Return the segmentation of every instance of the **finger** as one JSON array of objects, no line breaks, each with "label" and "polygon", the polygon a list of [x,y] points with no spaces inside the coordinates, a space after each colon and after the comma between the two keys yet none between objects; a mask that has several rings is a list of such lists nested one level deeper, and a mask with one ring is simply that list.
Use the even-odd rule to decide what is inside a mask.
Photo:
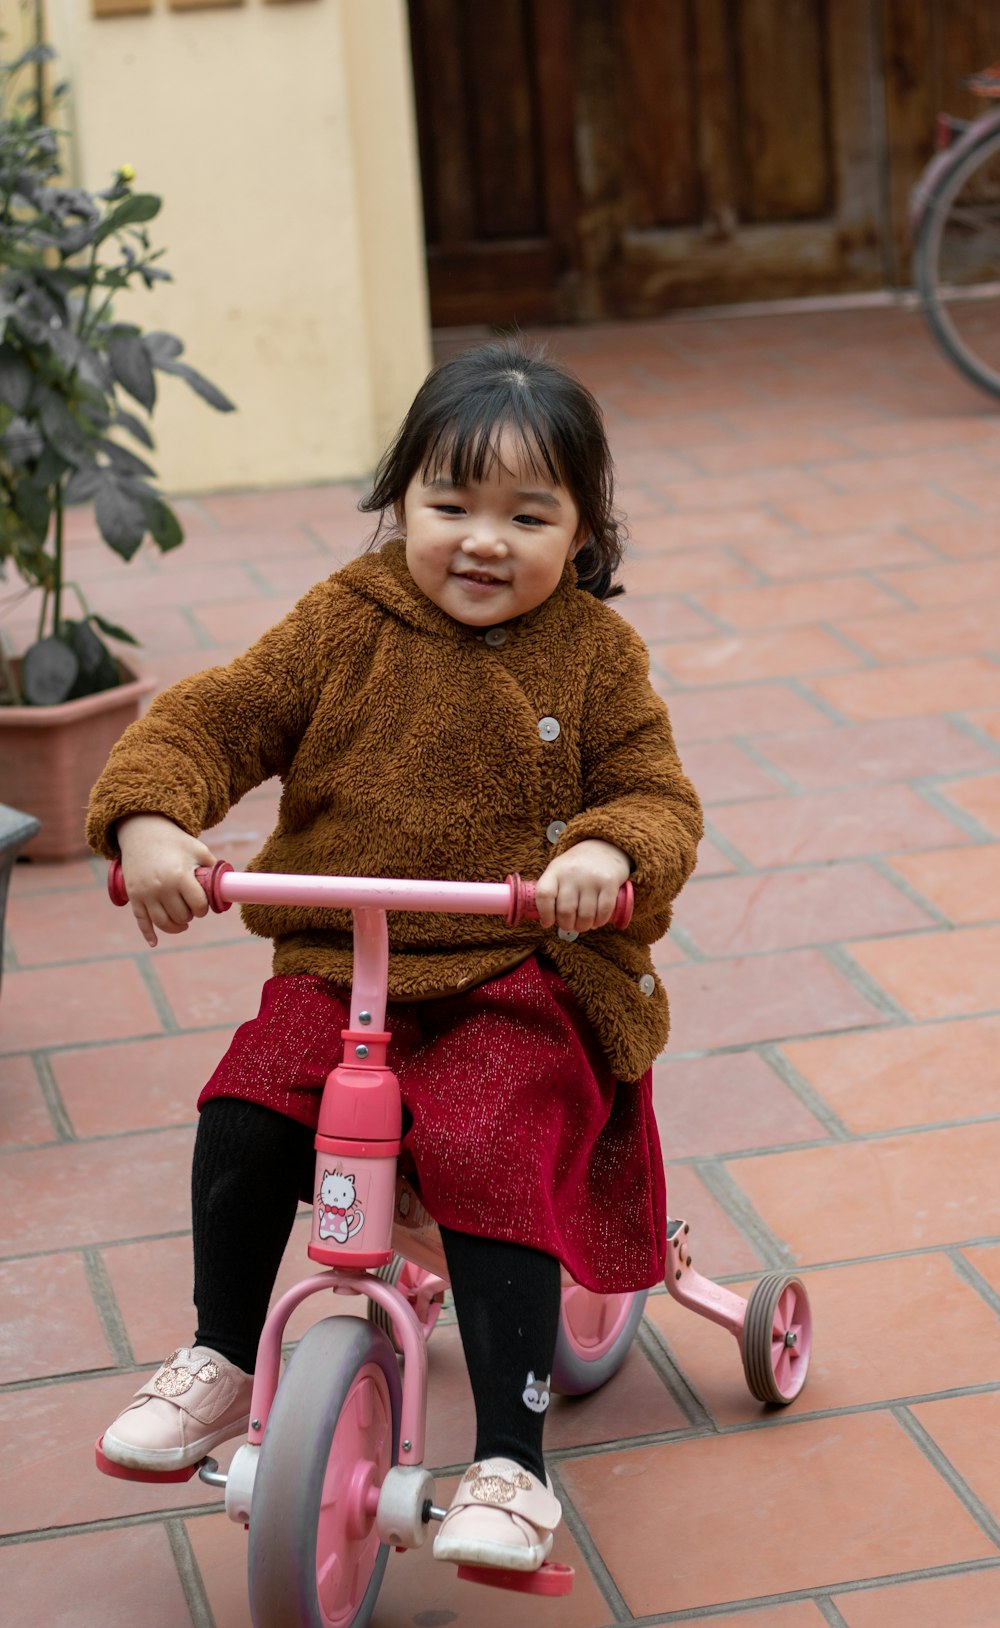
[{"label": "finger", "polygon": [[190,910],[181,902],[178,895],[171,898],[160,898],[150,903],[148,907],[151,920],[156,928],[163,933],[176,934],[186,930],[191,918]]},{"label": "finger", "polygon": [[203,917],[209,911],[209,902],[205,891],[192,870],[189,876],[185,876],[179,886],[179,893],[190,914],[197,917]]},{"label": "finger", "polygon": [[613,884],[607,882],[600,889],[594,914],[593,926],[597,928],[606,925],[613,915],[617,904],[617,890]]},{"label": "finger", "polygon": [[535,906],[540,924],[548,929],[554,926],[557,889],[555,883],[546,881],[543,876],[536,885],[535,896]]},{"label": "finger", "polygon": [[577,930],[579,891],[578,885],[573,881],[566,880],[560,885],[556,902],[556,919],[561,930]]},{"label": "finger", "polygon": [[577,904],[575,927],[578,932],[590,931],[596,923],[596,915],[598,896],[596,888],[590,884],[579,889]]},{"label": "finger", "polygon": [[147,911],[145,905],[138,901],[132,901],[132,911],[138,927],[144,939],[150,947],[156,947],[157,941],[156,933]]}]

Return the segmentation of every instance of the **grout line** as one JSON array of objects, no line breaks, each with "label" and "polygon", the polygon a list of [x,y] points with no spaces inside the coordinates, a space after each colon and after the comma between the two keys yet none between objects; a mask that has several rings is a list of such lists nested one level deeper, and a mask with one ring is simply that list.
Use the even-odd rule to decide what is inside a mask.
[{"label": "grout line", "polygon": [[[749,858],[723,834],[717,830],[711,817],[710,809],[706,809],[704,816],[704,828],[705,834],[719,850],[734,866],[739,874],[756,874],[757,869]],[[702,881],[709,879],[703,876]]]},{"label": "grout line", "polygon": [[564,1521],[570,1535],[576,1543],[611,1613],[615,1623],[632,1624],[635,1619],[601,1555],[593,1536],[579,1515],[558,1474],[558,1470],[550,1466],[550,1475],[555,1493],[562,1507]]},{"label": "grout line", "polygon": [[[945,715],[947,721],[976,743],[1000,757],[1000,742],[979,725],[975,717],[970,717],[964,714]],[[991,769],[983,772],[996,772]]]},{"label": "grout line", "polygon": [[[822,1585],[823,1595],[803,1589],[689,1608],[676,1612],[634,1618],[635,1628],[671,1628],[674,1624],[694,1623],[757,1611],[763,1608],[798,1603],[812,1603],[822,1610],[822,1603],[828,1603],[835,1613],[837,1609],[829,1598],[829,1593],[847,1594],[870,1593],[889,1587],[998,1570],[1000,1563],[989,1558],[887,1574]],[[839,1615],[826,1617],[828,1623],[840,1625],[845,1620]]]},{"label": "grout line", "polygon": [[183,1520],[175,1515],[163,1521],[163,1525],[177,1569],[181,1585],[191,1618],[192,1628],[216,1628],[215,1618],[210,1608],[197,1562]]},{"label": "grout line", "polygon": [[146,952],[138,951],[130,957],[152,1001],[154,1008],[161,1020],[164,1034],[174,1034],[182,1032],[180,1026]]},{"label": "grout line", "polygon": [[136,1361],[124,1319],[122,1315],[104,1262],[99,1250],[88,1246],[81,1251],[87,1280],[103,1331],[116,1365],[120,1368],[135,1369]]},{"label": "grout line", "polygon": [[728,1217],[757,1252],[766,1270],[784,1270],[793,1268],[795,1264],[791,1249],[771,1231],[723,1164],[714,1160],[694,1159],[690,1165]]},{"label": "grout line", "polygon": [[[850,954],[842,944],[832,943],[822,947],[820,952],[835,970],[878,1011],[891,1018],[896,1026],[909,1027],[912,1022],[911,1016]],[[913,929],[908,933],[885,935],[886,939],[908,939],[918,937],[932,929]]]},{"label": "grout line", "polygon": [[994,1313],[1000,1316],[1000,1295],[976,1267],[961,1251],[962,1246],[954,1246],[943,1251],[959,1278],[975,1291]]},{"label": "grout line", "polygon": [[827,1597],[816,1597],[813,1602],[829,1628],[851,1628],[831,1598]]},{"label": "grout line", "polygon": [[909,1404],[898,1404],[889,1410],[905,1432],[946,1482],[952,1491],[994,1546],[1000,1549],[1000,1524],[973,1491],[964,1478],[955,1468],[924,1426],[909,1411]]},{"label": "grout line", "polygon": [[[75,1143],[79,1141],[57,1083],[47,1053],[34,1051],[31,1055],[43,1102],[51,1120],[58,1143]],[[42,1145],[52,1146],[51,1142]]]},{"label": "grout line", "polygon": [[[42,1542],[63,1537],[82,1536],[112,1530],[126,1529],[137,1526],[159,1525],[164,1523],[164,1511],[145,1511],[134,1515],[124,1515],[24,1530],[0,1534],[0,1549],[24,1543]],[[171,1510],[170,1519],[188,1519],[204,1515],[215,1515],[225,1510],[222,1500],[214,1503]]]},{"label": "grout line", "polygon": [[636,1333],[636,1342],[640,1351],[649,1363],[671,1398],[689,1421],[689,1427],[708,1434],[716,1433],[714,1422],[692,1383],[688,1380],[675,1361],[661,1330],[644,1316]]},{"label": "grout line", "polygon": [[[945,788],[919,781],[913,785],[914,791],[936,811],[956,826],[956,836],[964,832],[978,844],[996,844],[997,836],[973,816],[956,803],[948,801]],[[960,779],[979,779],[996,771],[989,770],[974,776],[959,776]]]},{"label": "grout line", "polygon": [[[900,872],[894,869],[891,860],[887,857],[871,860],[872,867],[888,882],[920,909],[929,916],[932,923],[943,929],[951,929],[956,925],[934,902],[924,895]],[[915,931],[929,930],[925,927]]]},{"label": "grout line", "polygon": [[754,1048],[759,1056],[827,1132],[830,1139],[837,1142],[845,1142],[855,1140],[852,1132],[836,1112],[785,1056],[774,1042],[765,1042]]}]

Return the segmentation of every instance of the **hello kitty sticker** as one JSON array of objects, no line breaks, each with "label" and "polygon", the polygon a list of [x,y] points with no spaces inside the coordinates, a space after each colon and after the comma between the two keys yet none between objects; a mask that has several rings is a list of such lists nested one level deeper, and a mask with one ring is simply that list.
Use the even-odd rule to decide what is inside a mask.
[{"label": "hello kitty sticker", "polygon": [[364,1224],[364,1214],[357,1200],[354,1174],[343,1174],[340,1170],[324,1170],[321,1180],[318,1235],[319,1239],[344,1245],[361,1230]]}]

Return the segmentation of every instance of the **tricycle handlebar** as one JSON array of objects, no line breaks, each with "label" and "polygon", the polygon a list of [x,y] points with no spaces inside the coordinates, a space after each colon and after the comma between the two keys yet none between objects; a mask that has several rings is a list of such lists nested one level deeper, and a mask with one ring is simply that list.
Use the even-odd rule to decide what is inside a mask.
[{"label": "tricycle handlebar", "polygon": [[[335,908],[426,911],[504,916],[508,925],[538,919],[534,884],[513,873],[500,884],[370,878],[310,876],[257,872],[238,872],[224,859],[209,867],[198,867],[194,873],[215,913],[229,909],[234,902]],[[633,888],[628,881],[619,890],[616,907],[609,924],[621,931],[629,925],[633,911]],[[128,901],[120,860],[116,859],[109,865],[108,889],[112,902],[123,907]]]}]

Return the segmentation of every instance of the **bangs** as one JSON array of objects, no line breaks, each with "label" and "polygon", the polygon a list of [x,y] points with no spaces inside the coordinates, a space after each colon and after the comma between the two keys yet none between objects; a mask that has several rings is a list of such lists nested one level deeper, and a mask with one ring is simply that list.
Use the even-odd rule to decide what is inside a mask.
[{"label": "bangs", "polygon": [[503,462],[500,447],[504,434],[509,431],[515,438],[517,452],[524,468],[536,477],[561,487],[567,485],[561,459],[552,442],[551,431],[540,422],[531,401],[511,401],[508,391],[495,392],[504,399],[485,402],[473,400],[458,408],[453,417],[440,428],[428,446],[421,467],[421,477],[426,481],[445,476],[455,488],[465,488],[486,479],[498,465],[508,474],[515,474]]}]

